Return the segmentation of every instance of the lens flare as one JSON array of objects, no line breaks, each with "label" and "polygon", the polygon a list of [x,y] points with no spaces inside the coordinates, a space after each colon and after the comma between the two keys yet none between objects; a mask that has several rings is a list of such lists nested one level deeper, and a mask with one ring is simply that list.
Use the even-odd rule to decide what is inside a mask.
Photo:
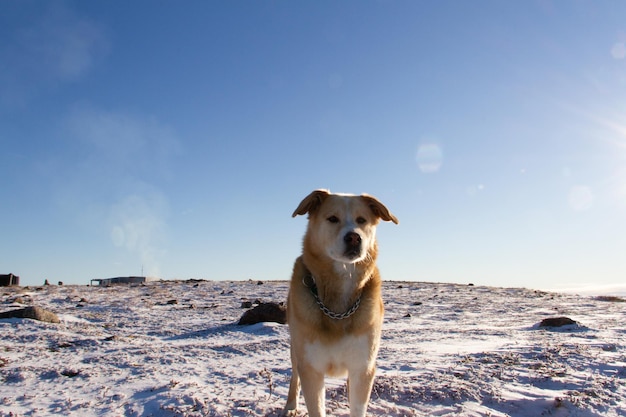
[{"label": "lens flare", "polygon": [[613,58],[618,60],[625,59],[626,57],[626,44],[621,42],[619,43],[615,43],[611,49],[611,54]]},{"label": "lens flare", "polygon": [[418,166],[421,172],[426,173],[435,173],[439,171],[443,163],[443,152],[441,148],[438,144],[430,143],[420,144],[418,148],[416,157]]}]

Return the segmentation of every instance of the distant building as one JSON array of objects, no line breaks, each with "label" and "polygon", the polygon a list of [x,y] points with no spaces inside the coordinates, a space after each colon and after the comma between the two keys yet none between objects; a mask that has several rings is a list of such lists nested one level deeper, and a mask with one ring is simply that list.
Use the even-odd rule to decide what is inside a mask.
[{"label": "distant building", "polygon": [[98,286],[107,286],[123,284],[138,285],[147,282],[147,277],[131,276],[127,277],[118,277],[102,279],[92,279],[91,282],[92,287],[96,282]]},{"label": "distant building", "polygon": [[19,286],[19,276],[17,276],[11,273],[7,274],[0,275],[0,286]]}]

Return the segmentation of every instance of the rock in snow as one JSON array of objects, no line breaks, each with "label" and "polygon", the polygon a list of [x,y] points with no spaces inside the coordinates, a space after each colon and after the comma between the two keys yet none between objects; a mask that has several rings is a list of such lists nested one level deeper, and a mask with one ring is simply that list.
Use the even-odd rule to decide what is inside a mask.
[{"label": "rock in snow", "polygon": [[54,312],[35,306],[30,306],[25,308],[8,311],[0,313],[0,319],[7,318],[28,318],[40,321],[52,323],[60,323],[58,316]]},{"label": "rock in snow", "polygon": [[249,310],[244,313],[238,323],[240,325],[249,325],[264,322],[274,322],[282,324],[286,324],[286,306],[282,303],[269,302],[267,303],[262,303]]},{"label": "rock in snow", "polygon": [[553,318],[546,318],[544,319],[539,323],[539,327],[559,327],[571,325],[575,325],[579,324],[575,321],[567,317],[555,317]]}]

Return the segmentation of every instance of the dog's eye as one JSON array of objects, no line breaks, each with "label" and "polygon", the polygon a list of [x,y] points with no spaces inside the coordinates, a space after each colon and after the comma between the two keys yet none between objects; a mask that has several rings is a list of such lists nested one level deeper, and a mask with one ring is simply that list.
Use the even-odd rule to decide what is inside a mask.
[{"label": "dog's eye", "polygon": [[334,223],[339,223],[339,218],[333,215],[334,216],[330,216],[327,220],[331,223],[336,224]]},{"label": "dog's eye", "polygon": [[360,224],[361,225],[366,223],[368,221],[363,217],[358,217],[356,220],[357,224]]}]

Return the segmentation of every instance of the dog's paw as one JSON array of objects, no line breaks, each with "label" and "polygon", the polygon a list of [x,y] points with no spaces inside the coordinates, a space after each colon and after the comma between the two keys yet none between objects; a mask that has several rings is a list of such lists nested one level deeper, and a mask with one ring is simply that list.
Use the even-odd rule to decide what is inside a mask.
[{"label": "dog's paw", "polygon": [[281,416],[284,417],[296,417],[298,416],[297,409],[287,409],[287,408],[283,410]]}]

